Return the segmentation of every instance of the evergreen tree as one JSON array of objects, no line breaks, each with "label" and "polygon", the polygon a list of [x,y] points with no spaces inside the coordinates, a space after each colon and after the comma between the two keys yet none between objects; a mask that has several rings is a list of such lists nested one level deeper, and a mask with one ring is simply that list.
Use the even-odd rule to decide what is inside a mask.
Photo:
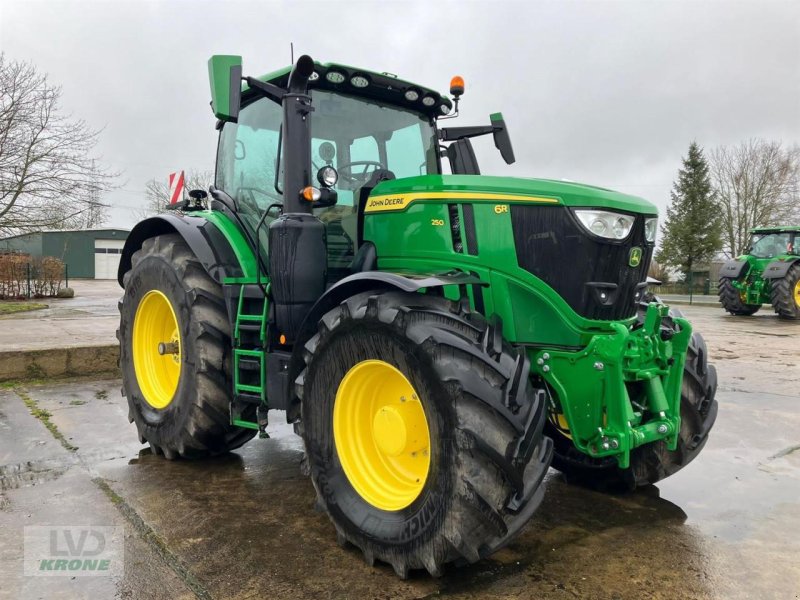
[{"label": "evergreen tree", "polygon": [[702,150],[696,142],[692,142],[689,148],[688,156],[683,159],[683,165],[673,186],[670,205],[667,209],[665,222],[662,227],[663,236],[660,249],[655,257],[658,262],[677,268],[686,274],[688,283],[693,268],[700,264],[710,261],[721,247],[721,224],[719,211],[709,176],[709,169]]}]

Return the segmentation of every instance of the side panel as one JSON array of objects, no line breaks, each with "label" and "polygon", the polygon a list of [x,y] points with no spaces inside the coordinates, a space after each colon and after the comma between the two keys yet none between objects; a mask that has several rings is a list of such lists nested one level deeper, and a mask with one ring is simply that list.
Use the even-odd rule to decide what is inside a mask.
[{"label": "side panel", "polygon": [[[491,282],[491,286],[478,292],[468,288],[473,307],[488,316],[494,313],[502,318],[504,335],[509,341],[526,344],[584,346],[595,332],[610,332],[607,322],[586,319],[577,314],[548,283],[519,267],[511,220],[511,208],[507,202],[488,200],[454,201],[450,203],[440,200],[411,203],[405,211],[383,211],[367,214],[365,221],[365,237],[376,245],[379,269],[391,271],[439,272],[456,268],[469,273],[475,273],[482,281]],[[470,244],[470,229],[474,229],[475,242]],[[471,211],[464,211],[464,206],[471,206]],[[565,269],[577,268],[564,264]]]}]

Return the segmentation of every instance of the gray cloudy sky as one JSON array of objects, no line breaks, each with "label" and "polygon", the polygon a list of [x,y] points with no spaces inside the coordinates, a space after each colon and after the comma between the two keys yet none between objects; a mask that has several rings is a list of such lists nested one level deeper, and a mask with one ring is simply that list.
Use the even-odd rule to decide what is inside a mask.
[{"label": "gray cloudy sky", "polygon": [[0,0],[0,49],[11,59],[31,61],[63,87],[63,107],[103,130],[99,151],[108,166],[124,171],[125,186],[105,198],[113,204],[110,225],[130,227],[146,181],[181,168],[212,169],[217,142],[210,108],[206,61],[213,53],[242,54],[246,74],[260,75],[289,63],[289,41],[295,42],[295,54],[306,53],[323,62],[339,62],[387,72],[445,91],[452,75],[461,73],[468,87],[462,103],[461,124],[488,124],[488,114],[501,109],[511,130],[518,163],[506,167],[488,140],[476,143],[484,173],[568,179],[606,186],[645,197],[664,208],[682,156],[693,138],[706,148],[759,136],[800,144],[800,2],[759,1],[747,2],[411,2],[306,2],[74,1]]}]

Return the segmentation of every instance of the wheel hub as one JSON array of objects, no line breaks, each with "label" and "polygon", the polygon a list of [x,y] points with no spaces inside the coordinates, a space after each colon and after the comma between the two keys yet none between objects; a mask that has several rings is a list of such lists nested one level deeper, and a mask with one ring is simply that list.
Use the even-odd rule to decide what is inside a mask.
[{"label": "wheel hub", "polygon": [[355,365],[344,376],[337,391],[333,413],[334,441],[340,462],[350,484],[365,501],[382,510],[395,511],[410,505],[422,492],[430,467],[430,435],[424,408],[414,388],[404,374],[391,364],[378,360],[366,360]]}]

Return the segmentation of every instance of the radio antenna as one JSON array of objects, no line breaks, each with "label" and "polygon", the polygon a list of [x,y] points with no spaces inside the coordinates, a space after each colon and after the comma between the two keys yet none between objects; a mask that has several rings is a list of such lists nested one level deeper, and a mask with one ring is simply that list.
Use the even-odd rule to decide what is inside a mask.
[{"label": "radio antenna", "polygon": [[290,42],[290,53],[291,63],[293,66],[294,62],[293,47],[293,42]]}]

